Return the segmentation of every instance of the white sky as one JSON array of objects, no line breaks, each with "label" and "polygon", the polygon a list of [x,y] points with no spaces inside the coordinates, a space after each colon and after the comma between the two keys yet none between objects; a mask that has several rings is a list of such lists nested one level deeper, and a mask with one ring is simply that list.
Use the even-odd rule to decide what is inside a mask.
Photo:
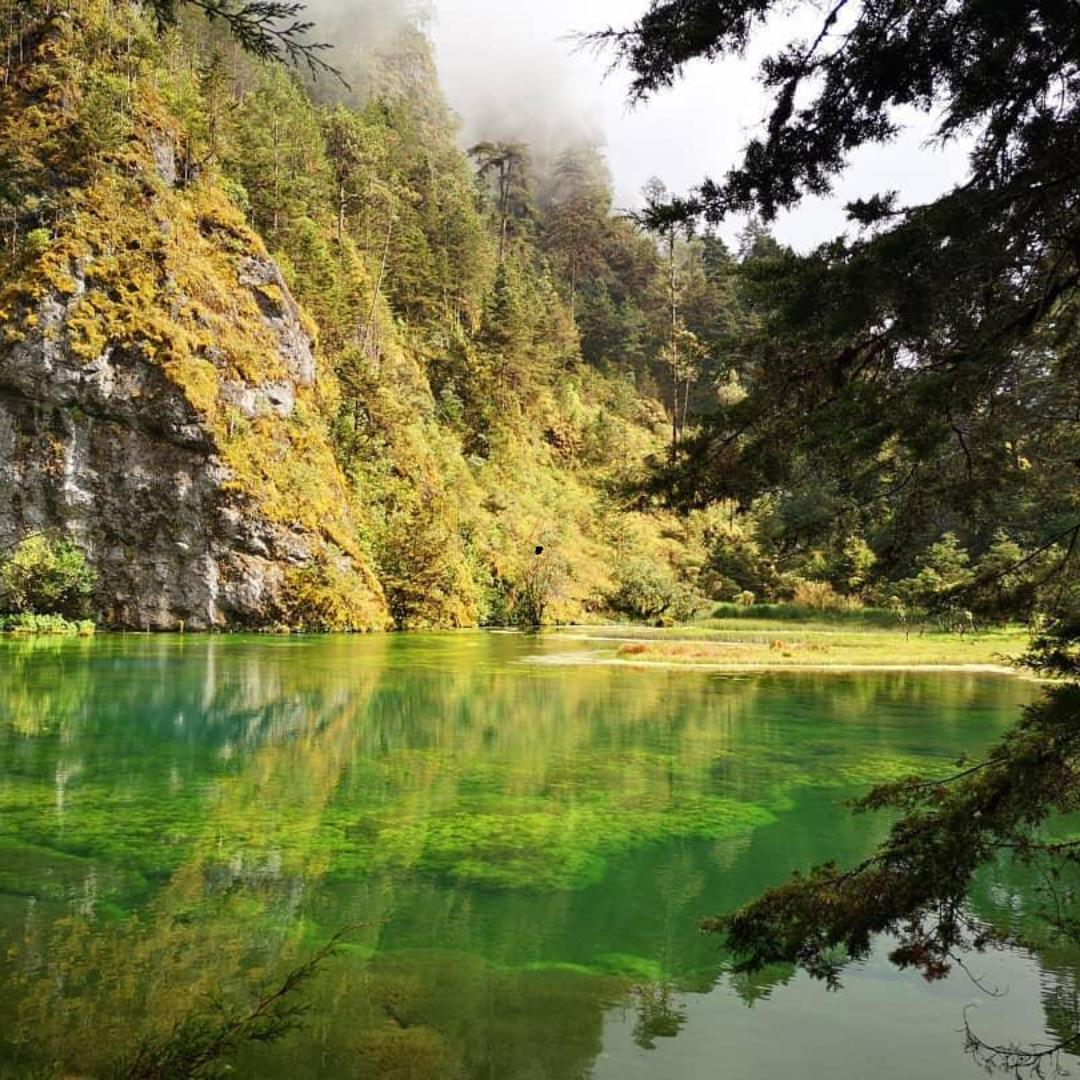
[{"label": "white sky", "polygon": [[[631,110],[626,105],[627,75],[622,71],[606,76],[609,59],[575,51],[566,34],[629,23],[647,7],[645,0],[437,0],[437,18],[432,28],[441,80],[450,102],[466,121],[466,138],[519,138],[542,146],[546,136],[560,141],[564,131],[594,131],[602,137],[615,182],[617,206],[637,205],[641,186],[655,174],[674,192],[684,192],[708,175],[719,179],[736,160],[749,135],[767,113],[768,99],[755,79],[760,49],[748,59],[691,64],[681,82]],[[925,119],[912,115],[913,125],[895,144],[858,151],[833,200],[811,200],[777,220],[774,230],[781,240],[802,251],[845,230],[842,206],[852,198],[898,188],[903,202],[919,202],[936,195],[965,177],[965,147],[932,148],[924,143],[931,129]],[[768,41],[787,40],[793,24],[768,29]],[[730,240],[741,225],[733,222],[720,231]]]}]

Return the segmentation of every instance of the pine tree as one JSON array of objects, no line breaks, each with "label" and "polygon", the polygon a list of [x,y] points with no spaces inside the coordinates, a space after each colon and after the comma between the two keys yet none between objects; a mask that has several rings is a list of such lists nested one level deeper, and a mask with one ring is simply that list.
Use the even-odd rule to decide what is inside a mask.
[{"label": "pine tree", "polygon": [[534,213],[527,147],[521,142],[488,142],[475,144],[468,152],[476,160],[477,175],[493,184],[495,201],[494,211],[498,227],[498,262],[503,264],[513,240],[526,235]]}]

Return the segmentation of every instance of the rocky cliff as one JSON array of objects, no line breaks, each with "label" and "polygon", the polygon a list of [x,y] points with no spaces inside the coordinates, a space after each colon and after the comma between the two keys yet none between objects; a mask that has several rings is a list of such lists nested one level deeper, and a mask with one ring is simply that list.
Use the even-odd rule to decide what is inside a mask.
[{"label": "rocky cliff", "polygon": [[[19,0],[0,28],[0,515],[0,559],[27,534],[52,531],[73,538],[99,575],[94,610],[105,624],[135,628],[292,627],[329,630],[448,627],[590,618],[616,593],[618,579],[646,560],[670,592],[675,573],[696,575],[704,559],[704,526],[691,528],[649,505],[631,512],[624,497],[668,438],[663,410],[639,393],[633,369],[602,371],[582,363],[579,330],[561,292],[561,276],[528,226],[500,268],[498,226],[440,95],[427,42],[408,26],[363,93],[306,86],[283,66],[255,61],[199,13],[172,30],[147,17],[148,6],[111,0]],[[648,240],[608,235],[601,198],[594,222],[617,262],[646,301],[658,266]],[[636,307],[633,355],[644,362],[645,307]]]},{"label": "rocky cliff", "polygon": [[346,484],[335,461],[324,423],[312,328],[259,239],[220,191],[197,180],[180,181],[175,132],[151,130],[126,145],[126,175],[90,168],[82,183],[64,192],[69,211],[59,226],[0,288],[0,551],[30,533],[56,530],[73,536],[99,575],[99,609],[111,626],[158,629],[304,624],[336,629],[384,627],[388,618],[381,588],[355,542]]}]

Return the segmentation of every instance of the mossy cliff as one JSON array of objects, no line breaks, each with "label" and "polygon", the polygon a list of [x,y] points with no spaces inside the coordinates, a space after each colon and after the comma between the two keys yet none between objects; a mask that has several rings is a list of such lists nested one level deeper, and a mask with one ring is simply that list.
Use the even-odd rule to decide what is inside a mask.
[{"label": "mossy cliff", "polygon": [[650,558],[668,576],[691,573],[701,559],[700,526],[623,510],[614,492],[662,444],[664,412],[621,372],[584,365],[572,311],[550,262],[523,223],[499,262],[496,233],[440,95],[423,36],[406,29],[392,56],[415,75],[400,92],[394,72],[370,75],[366,99],[323,105],[281,68],[250,62],[200,20],[163,38],[133,4],[111,0],[32,1],[12,8],[0,100],[0,230],[0,554],[30,532],[58,531],[72,536],[98,574],[97,608],[106,624],[153,629],[291,626],[338,630],[580,618],[600,608],[630,558]]},{"label": "mossy cliff", "polygon": [[53,61],[76,55],[96,29],[92,9],[87,22],[58,14],[37,29],[21,79],[4,88],[3,115],[22,121],[5,129],[13,139],[35,126],[49,135],[26,168],[64,210],[56,228],[10,270],[0,293],[0,547],[32,531],[58,529],[75,536],[99,572],[102,613],[108,623],[156,629],[287,622],[303,568],[327,562],[351,594],[351,625],[367,628],[386,625],[387,611],[380,586],[356,543],[346,483],[337,467],[321,413],[313,325],[296,304],[265,247],[230,202],[211,183],[180,183],[177,151],[183,136],[149,86],[137,81],[122,147],[96,161],[64,152],[85,112],[64,100],[73,88]]}]

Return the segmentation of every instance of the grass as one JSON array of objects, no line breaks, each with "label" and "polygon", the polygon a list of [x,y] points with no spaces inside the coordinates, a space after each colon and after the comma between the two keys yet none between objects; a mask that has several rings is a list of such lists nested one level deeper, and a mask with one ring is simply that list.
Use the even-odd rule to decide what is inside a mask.
[{"label": "grass", "polygon": [[726,624],[734,621],[740,624],[808,623],[825,625],[862,626],[886,628],[896,628],[900,625],[897,613],[887,608],[860,607],[849,610],[824,610],[796,604],[768,603],[746,606],[735,603],[721,603],[716,605],[711,618],[701,621],[705,624],[717,623]]},{"label": "grass", "polygon": [[894,622],[892,627],[859,623],[851,617],[833,620],[795,620],[786,614],[773,620],[758,610],[755,617],[709,618],[687,626],[659,629],[634,627],[604,628],[604,638],[625,638],[625,642],[613,648],[610,659],[629,662],[708,666],[727,669],[800,667],[831,668],[1007,667],[1028,648],[1028,632],[1020,625],[962,634],[928,630],[906,632]]}]

